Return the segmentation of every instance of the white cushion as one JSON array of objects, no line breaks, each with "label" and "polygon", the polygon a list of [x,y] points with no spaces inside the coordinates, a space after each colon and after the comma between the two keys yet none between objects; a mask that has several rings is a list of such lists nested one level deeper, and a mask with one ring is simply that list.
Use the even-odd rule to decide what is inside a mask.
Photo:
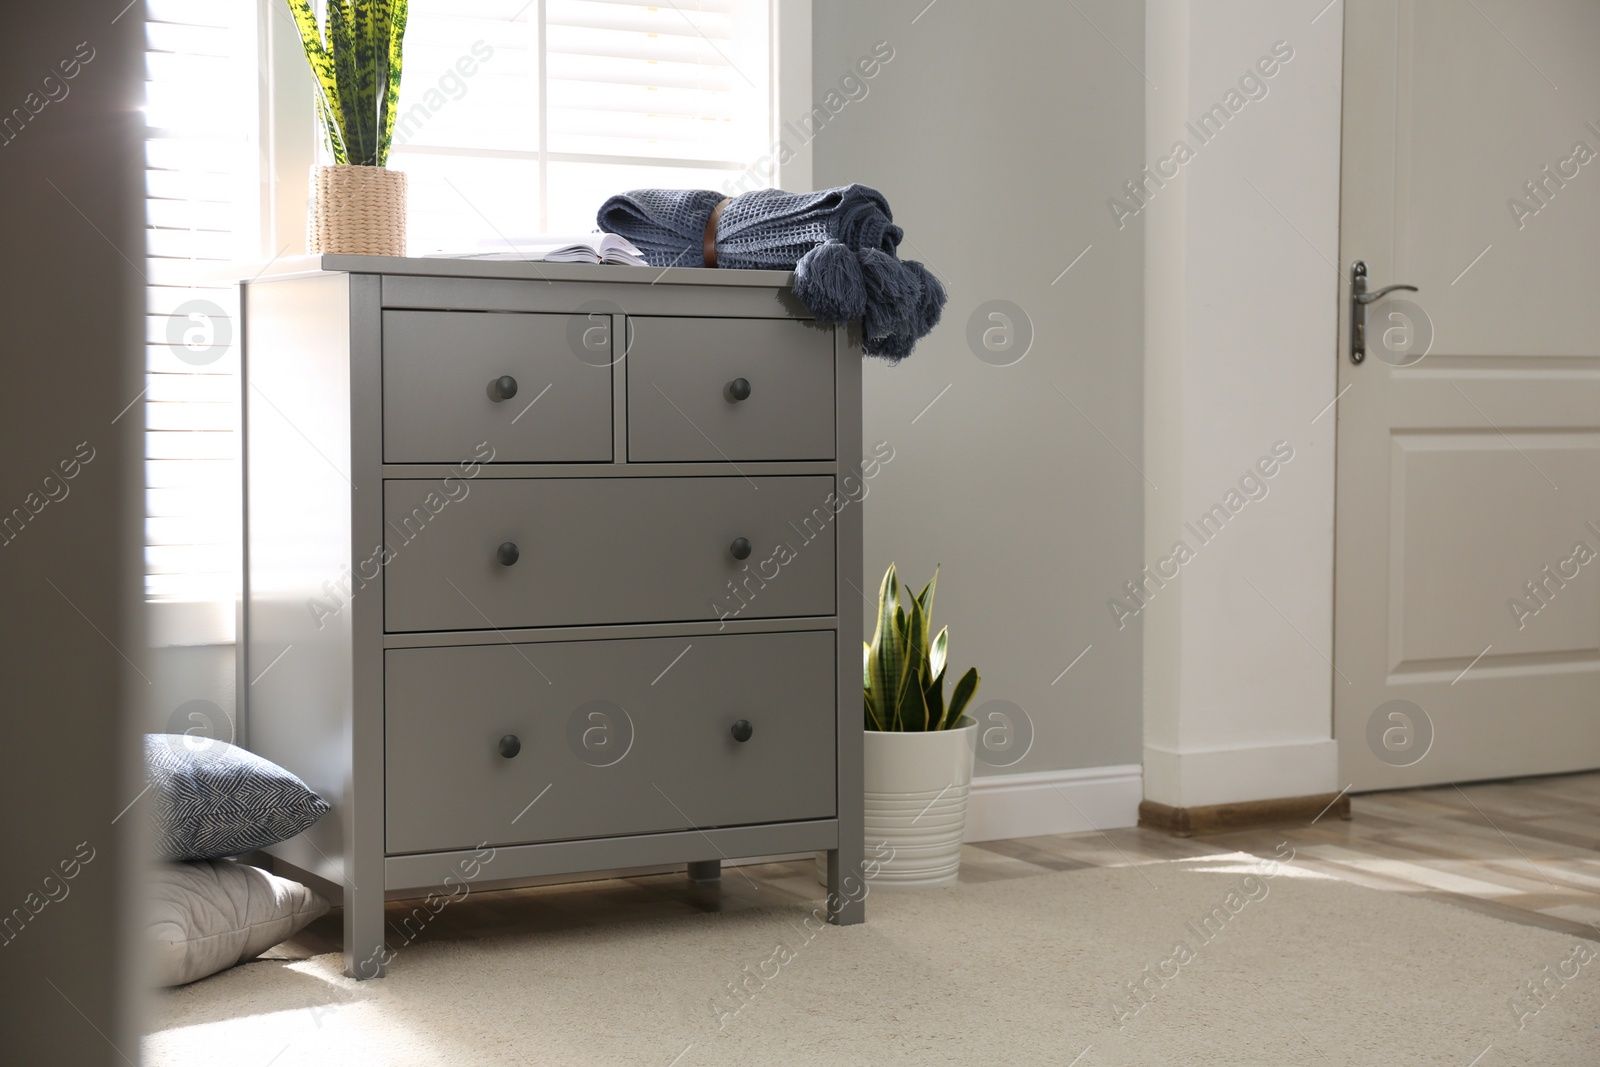
[{"label": "white cushion", "polygon": [[330,902],[306,886],[230,859],[159,864],[152,876],[150,890],[152,952],[157,982],[167,986],[186,984],[254,957],[285,940],[328,911]]}]

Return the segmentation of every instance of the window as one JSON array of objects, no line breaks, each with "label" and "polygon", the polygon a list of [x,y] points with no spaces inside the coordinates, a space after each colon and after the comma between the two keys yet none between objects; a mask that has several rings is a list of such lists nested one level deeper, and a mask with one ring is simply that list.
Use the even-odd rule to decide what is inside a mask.
[{"label": "window", "polygon": [[[596,210],[611,193],[644,186],[720,188],[742,176],[774,140],[769,0],[670,0],[657,4],[617,0],[412,0],[405,49],[405,69],[390,166],[410,172],[408,234],[412,254],[474,248],[481,240],[516,239],[540,232],[579,233],[593,230]],[[749,187],[770,185],[770,173]]]},{"label": "window", "polygon": [[146,588],[154,644],[222,643],[233,640],[233,603],[239,589],[239,470],[237,436],[237,298],[229,265],[259,257],[255,0],[148,0],[146,7],[146,210],[147,220],[146,407]]},{"label": "window", "polygon": [[[411,0],[404,75],[390,166],[410,172],[409,251],[470,250],[485,240],[590,231],[600,202],[616,191],[652,185],[740,190],[773,184],[777,0]],[[272,67],[261,62],[260,35],[290,17],[282,0],[147,0],[147,193],[146,587],[154,645],[232,642],[235,603],[240,587],[237,264],[268,260],[286,238],[300,251],[294,223],[265,218],[272,177],[291,195],[276,198],[274,211],[298,203],[305,171],[265,175],[260,130],[312,141],[316,115],[304,106],[303,123],[261,120]],[[808,36],[810,13],[806,0],[785,0],[785,12]],[[808,57],[796,57],[790,76],[809,86]]]}]

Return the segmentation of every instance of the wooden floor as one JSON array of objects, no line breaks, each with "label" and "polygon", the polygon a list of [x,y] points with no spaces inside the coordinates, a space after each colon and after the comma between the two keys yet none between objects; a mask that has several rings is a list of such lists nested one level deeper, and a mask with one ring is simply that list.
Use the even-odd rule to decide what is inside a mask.
[{"label": "wooden floor", "polygon": [[[1026,877],[1050,871],[1149,864],[1240,851],[1280,859],[1292,848],[1295,864],[1374,888],[1428,897],[1504,919],[1600,940],[1600,903],[1600,772],[1354,796],[1350,821],[1327,817],[1309,825],[1182,839],[1135,828],[981,843],[965,846],[960,881],[977,882]],[[479,939],[513,929],[525,931],[662,919],[684,911],[720,911],[822,900],[814,863],[808,860],[725,868],[720,885],[693,886],[681,872],[491,892],[479,891],[441,910],[423,926],[404,924],[415,903],[389,903],[392,949],[412,930],[415,941]],[[337,909],[268,955],[296,959],[339,949],[341,922]]]}]

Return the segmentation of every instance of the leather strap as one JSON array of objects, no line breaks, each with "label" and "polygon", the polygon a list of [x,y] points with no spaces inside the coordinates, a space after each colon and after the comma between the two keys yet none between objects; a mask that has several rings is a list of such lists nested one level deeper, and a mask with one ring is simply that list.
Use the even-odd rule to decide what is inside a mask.
[{"label": "leather strap", "polygon": [[717,232],[718,224],[726,206],[731,202],[731,198],[724,198],[714,206],[709,216],[703,238],[703,258],[704,266],[714,269],[717,265]]}]

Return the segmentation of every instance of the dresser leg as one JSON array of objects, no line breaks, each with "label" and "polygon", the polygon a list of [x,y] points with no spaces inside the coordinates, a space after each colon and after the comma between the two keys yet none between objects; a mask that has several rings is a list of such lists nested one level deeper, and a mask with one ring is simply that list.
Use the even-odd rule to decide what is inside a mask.
[{"label": "dresser leg", "polygon": [[384,897],[381,887],[359,890],[347,884],[344,888],[344,910],[343,919],[345,970],[346,976],[359,980],[382,977],[393,954],[385,942],[384,917]]},{"label": "dresser leg", "polygon": [[710,883],[719,882],[721,878],[721,860],[707,860],[690,862],[687,867],[687,873],[690,881],[696,883]]},{"label": "dresser leg", "polygon": [[867,885],[864,877],[862,852],[857,842],[857,847],[829,850],[827,856],[828,920],[836,925],[851,925],[864,922]]}]

